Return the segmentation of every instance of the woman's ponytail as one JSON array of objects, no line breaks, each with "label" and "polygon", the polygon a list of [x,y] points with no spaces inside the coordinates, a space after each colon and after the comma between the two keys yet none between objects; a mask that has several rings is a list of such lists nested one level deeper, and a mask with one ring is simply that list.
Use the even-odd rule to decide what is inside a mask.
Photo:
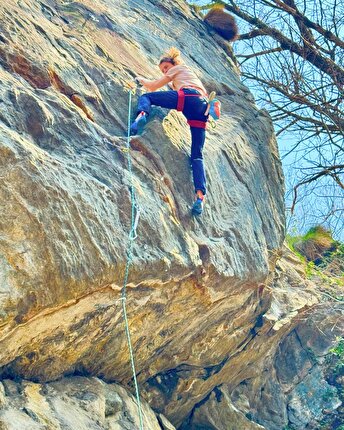
[{"label": "woman's ponytail", "polygon": [[167,51],[166,51],[164,55],[160,60],[159,64],[166,62],[170,63],[174,65],[178,65],[183,63],[183,62],[181,58],[180,52],[176,47],[172,47]]}]

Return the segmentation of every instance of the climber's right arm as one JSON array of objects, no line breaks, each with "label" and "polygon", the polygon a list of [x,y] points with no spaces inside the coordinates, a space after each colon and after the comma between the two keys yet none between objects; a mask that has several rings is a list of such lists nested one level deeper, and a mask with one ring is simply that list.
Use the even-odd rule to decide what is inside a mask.
[{"label": "climber's right arm", "polygon": [[149,80],[139,76],[136,77],[136,78],[147,90],[151,91],[155,91],[160,88],[164,86],[169,82],[171,81],[171,78],[167,76],[164,76],[156,80]]}]

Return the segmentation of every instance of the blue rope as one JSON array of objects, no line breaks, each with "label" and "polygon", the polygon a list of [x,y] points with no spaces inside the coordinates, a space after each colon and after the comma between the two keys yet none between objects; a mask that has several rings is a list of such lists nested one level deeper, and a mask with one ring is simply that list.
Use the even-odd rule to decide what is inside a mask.
[{"label": "blue rope", "polygon": [[136,229],[140,212],[137,205],[133,183],[132,164],[130,152],[130,134],[131,116],[132,94],[132,90],[129,90],[128,122],[127,129],[127,138],[126,147],[128,168],[130,175],[130,184],[131,206],[131,228],[129,234],[129,239],[127,247],[127,259],[125,268],[125,272],[122,290],[121,291],[123,315],[125,324],[125,329],[130,357],[130,361],[131,365],[135,389],[140,425],[140,430],[144,430],[143,425],[143,420],[139,389],[136,376],[135,364],[128,321],[126,306],[126,290],[129,273],[129,269],[132,259],[132,255],[133,241],[137,238]]}]

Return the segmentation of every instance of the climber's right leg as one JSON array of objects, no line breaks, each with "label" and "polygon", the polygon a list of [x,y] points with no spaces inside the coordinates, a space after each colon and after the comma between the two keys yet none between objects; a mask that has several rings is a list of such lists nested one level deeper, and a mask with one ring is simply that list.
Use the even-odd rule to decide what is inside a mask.
[{"label": "climber's right leg", "polygon": [[136,135],[144,126],[151,111],[151,106],[159,106],[165,108],[172,109],[176,109],[178,101],[178,95],[177,91],[160,91],[156,92],[147,93],[139,97],[137,109],[137,116],[135,120],[132,124],[130,130],[130,135]]}]

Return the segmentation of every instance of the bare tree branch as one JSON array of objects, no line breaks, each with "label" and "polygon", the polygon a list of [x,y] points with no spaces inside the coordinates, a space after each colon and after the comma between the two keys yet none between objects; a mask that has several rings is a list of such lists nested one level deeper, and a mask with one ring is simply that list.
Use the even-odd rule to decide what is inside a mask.
[{"label": "bare tree branch", "polygon": [[274,0],[274,2],[287,12],[293,16],[298,24],[302,23],[306,28],[311,28],[315,30],[320,34],[338,46],[344,49],[344,42],[338,37],[330,31],[325,29],[318,24],[314,22],[309,19],[303,14],[299,12],[295,4],[294,0],[284,0],[284,3],[280,0]]},{"label": "bare tree branch", "polygon": [[254,38],[260,36],[265,36],[268,34],[264,31],[259,29],[255,29],[247,33],[239,35],[237,40],[246,40]]},{"label": "bare tree branch", "polygon": [[[337,115],[327,109],[326,106],[321,106],[318,104],[313,103],[308,100],[305,95],[297,94],[290,92],[289,88],[277,81],[269,80],[262,79],[257,76],[246,73],[242,75],[248,78],[265,84],[281,93],[291,101],[296,103],[305,105],[309,107],[313,110],[325,115],[333,121],[335,125],[328,124],[327,127],[329,130],[334,132],[338,130],[338,127],[340,130],[344,129],[344,118]],[[323,121],[312,120],[313,123],[319,126],[323,126],[324,125]],[[292,112],[290,112],[290,116],[294,116]],[[304,120],[306,118],[301,118]]]},{"label": "bare tree branch", "polygon": [[[325,175],[329,175],[333,177],[332,171],[335,170],[344,169],[344,164],[342,165],[329,166],[324,168],[323,169],[323,170],[318,173],[313,175],[306,179],[298,183],[294,188],[294,196],[291,208],[290,210],[293,215],[297,198],[297,191],[300,186],[313,182],[317,180],[321,177]],[[336,176],[335,181],[339,184],[342,189],[344,189],[344,184],[339,180],[338,175],[334,175]]]},{"label": "bare tree branch", "polygon": [[255,53],[247,55],[237,55],[237,58],[243,58],[248,59],[256,57],[263,55],[265,55],[276,52],[280,52],[284,49],[280,48],[274,48],[272,49],[271,49]]},{"label": "bare tree branch", "polygon": [[335,63],[332,59],[322,56],[311,44],[306,41],[303,47],[286,36],[277,29],[266,24],[258,18],[247,13],[237,6],[233,0],[229,0],[229,4],[225,3],[225,8],[232,13],[261,30],[278,42],[283,49],[293,52],[309,62],[322,71],[332,77],[333,80],[338,87],[342,89],[344,85],[344,69]]}]

